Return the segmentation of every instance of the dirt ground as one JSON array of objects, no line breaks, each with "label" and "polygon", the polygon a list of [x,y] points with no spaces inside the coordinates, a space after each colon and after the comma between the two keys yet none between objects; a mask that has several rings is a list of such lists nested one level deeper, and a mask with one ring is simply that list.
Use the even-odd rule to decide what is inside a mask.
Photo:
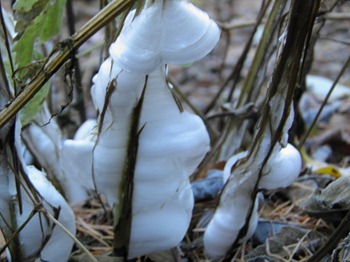
[{"label": "dirt ground", "polygon": [[[266,192],[265,198],[260,207],[260,219],[258,229],[253,239],[240,247],[232,261],[271,261],[304,261],[308,258],[324,243],[339,224],[340,220],[332,221],[326,218],[338,212],[336,207],[326,211],[307,212],[300,206],[300,202],[317,188],[322,188],[335,179],[330,172],[319,172],[324,175],[315,174],[305,161],[302,178],[288,189],[275,192]],[[213,18],[221,23],[234,25],[247,24],[243,26],[238,26],[230,31],[229,44],[227,40],[227,34],[223,33],[220,42],[211,54],[188,67],[176,66],[170,66],[170,76],[179,87],[181,91],[198,110],[204,109],[216,94],[220,86],[237,62],[252,32],[253,26],[261,7],[262,1],[248,0],[228,0],[218,1],[193,1],[207,11]],[[326,119],[317,125],[306,145],[307,154],[313,157],[319,153],[328,155],[322,159],[329,169],[328,163],[336,165],[336,173],[341,176],[350,176],[349,167],[350,132],[349,97],[338,100],[340,106],[335,110],[331,111]],[[333,9],[334,16],[330,15],[321,31],[313,53],[313,62],[309,73],[329,78],[333,81],[339,73],[349,55],[350,35],[350,19],[348,15],[350,11],[350,3],[343,2]],[[216,204],[215,198],[196,203],[192,225],[182,246],[184,257],[189,261],[206,261],[200,241],[206,219],[211,213]],[[324,92],[321,87],[316,94],[307,90],[307,102],[313,104],[308,110],[321,107],[321,101],[313,98],[319,96],[324,98]],[[98,64],[96,59],[90,59],[83,66],[91,69],[83,70],[87,79],[83,83],[88,83],[92,73],[97,70]],[[249,53],[242,72],[242,80],[247,75],[254,56],[256,45]],[[286,226],[283,232],[267,238],[260,239],[259,232],[279,230],[282,225]],[[105,225],[102,234],[93,236],[100,241],[110,239],[111,228]],[[350,86],[350,69],[348,68],[340,79],[340,83]],[[84,218],[89,211],[78,209],[77,212]],[[109,248],[93,247],[92,250],[98,253]],[[90,42],[98,42],[100,38],[98,33]],[[149,258],[157,261],[162,260],[156,255]],[[88,219],[89,227],[97,228],[92,224],[92,220]],[[271,74],[274,67],[270,67],[267,74]],[[327,7],[328,2],[325,2],[323,8]],[[270,225],[270,229],[266,229],[266,224]],[[342,210],[350,207],[342,206]],[[341,213],[339,219],[346,214]],[[99,212],[97,206],[94,212]],[[329,102],[330,108],[334,105]],[[89,109],[92,115],[94,111]],[[279,247],[277,243],[282,243]]]},{"label": "dirt ground", "polygon": [[[305,144],[305,153],[308,158],[305,162],[301,177],[295,184],[287,189],[271,192],[264,192],[265,200],[261,202],[259,210],[260,217],[258,231],[252,239],[243,244],[237,249],[232,261],[305,261],[328,240],[331,235],[341,224],[341,220],[350,208],[348,195],[344,196],[345,200],[326,195],[322,203],[329,201],[329,208],[324,210],[319,209],[311,210],[300,203],[316,189],[322,189],[337,178],[350,176],[350,95],[345,90],[345,95],[328,103],[328,114],[315,126],[311,135]],[[221,85],[236,64],[250,36],[263,1],[249,0],[211,0],[201,1],[192,1],[205,10],[218,22],[237,26],[228,33],[223,32],[220,42],[210,55],[189,66],[171,66],[168,71],[171,78],[194,107],[201,111],[210,103]],[[335,80],[350,54],[350,1],[340,1],[340,3],[327,18],[313,52],[313,62],[309,73]],[[74,208],[77,218],[78,237],[95,256],[108,253],[112,245],[113,227],[96,198],[92,197],[86,204]],[[210,261],[204,254],[201,239],[204,228],[217,202],[215,197],[196,202],[192,223],[182,246],[182,258],[165,253],[143,258],[137,261]],[[79,61],[82,78],[82,91],[86,118],[95,118],[96,114],[90,96],[91,79],[98,69],[101,62],[100,56],[104,35],[103,30],[96,34],[79,49]],[[99,10],[98,1],[84,0],[76,0],[73,5],[76,22],[75,27],[77,31]],[[325,96],[320,87],[314,91],[306,91],[304,112],[311,114],[320,107]],[[62,72],[57,74],[52,94],[57,103],[57,108],[53,105],[53,111],[59,110],[59,105],[65,103],[66,95],[59,88]],[[256,50],[256,46],[250,50],[242,71],[241,80],[247,75]],[[347,238],[339,237],[338,253],[343,252],[343,259],[349,254]],[[70,116],[74,125],[66,129],[66,135],[70,137],[81,121],[73,111]],[[348,66],[339,82],[349,88],[350,84],[350,69]],[[222,163],[211,163],[210,169],[222,170]],[[76,250],[71,261],[78,261],[81,254]],[[63,39],[69,35],[66,27],[59,38]],[[349,228],[342,230],[343,235],[348,236]],[[269,66],[267,75],[272,73],[273,67]],[[208,173],[202,173],[201,179],[205,179]],[[337,188],[338,192],[346,191],[346,188]],[[324,1],[325,9],[331,1]],[[191,108],[184,102],[186,109]],[[334,222],[330,217],[336,217]],[[222,92],[224,97],[228,93]],[[219,104],[214,110],[218,110]]]}]

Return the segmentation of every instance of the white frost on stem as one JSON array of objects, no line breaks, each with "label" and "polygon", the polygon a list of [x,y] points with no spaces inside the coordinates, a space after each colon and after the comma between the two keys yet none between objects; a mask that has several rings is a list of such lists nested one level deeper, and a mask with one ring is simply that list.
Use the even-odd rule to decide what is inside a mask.
[{"label": "white frost on stem", "polygon": [[52,179],[56,180],[63,191],[69,203],[74,204],[81,202],[87,198],[87,191],[80,183],[71,179],[71,171],[67,172],[65,165],[62,165],[62,136],[61,131],[54,118],[50,120],[51,115],[45,102],[43,106],[35,118],[35,120],[22,131],[22,137],[26,145],[49,176]]},{"label": "white frost on stem", "polygon": [[[302,165],[302,161],[301,156],[299,152],[292,144],[288,143],[287,146],[282,148],[278,151],[274,151],[270,157],[262,173],[262,175],[259,181],[259,188],[264,189],[271,190],[280,188],[284,188],[289,186],[296,180],[299,175]],[[225,166],[223,175],[224,183],[228,180],[231,175],[231,170],[233,166],[237,163],[237,161],[242,159],[248,155],[247,151],[236,154],[227,161]]]},{"label": "white frost on stem", "polygon": [[147,253],[172,247],[178,244],[182,239],[186,232],[190,222],[193,206],[193,195],[189,181],[189,177],[203,158],[209,149],[209,137],[204,124],[201,119],[197,116],[185,111],[181,112],[177,105],[169,88],[166,83],[164,68],[160,68],[149,76],[143,105],[140,123],[144,127],[140,135],[136,168],[134,180],[133,215],[129,253],[129,257],[134,257]]},{"label": "white frost on stem", "polygon": [[[2,147],[3,152],[0,157],[0,180],[1,184],[0,189],[0,225],[4,234],[6,239],[10,239],[15,231],[25,222],[37,205],[42,204],[42,208],[53,216],[57,216],[59,222],[69,231],[74,235],[76,230],[75,225],[74,213],[64,199],[47,179],[45,174],[32,166],[26,166],[20,152],[20,126],[17,118],[14,136],[15,150],[10,151]],[[67,261],[70,255],[73,244],[73,240],[59,227],[55,227],[53,222],[48,219],[43,212],[39,209],[25,226],[19,233],[19,245],[14,245],[17,249],[10,252],[14,252],[21,250],[22,259],[40,258],[44,261]],[[11,165],[15,166],[17,162],[12,159],[14,155],[18,155],[18,160],[23,168],[24,172],[28,177],[39,196],[39,201],[37,204],[36,198],[22,179],[18,173],[17,175],[21,181],[20,185],[16,187],[14,169]],[[20,213],[19,206],[19,197],[22,201],[22,213]],[[8,251],[8,257],[11,262],[11,255]],[[22,195],[17,195],[20,191]],[[21,189],[17,192],[18,187]]]},{"label": "white frost on stem", "polygon": [[[257,196],[255,196],[255,203],[253,198],[257,189],[274,189],[286,187],[293,183],[300,173],[302,163],[300,154],[297,149],[287,143],[288,139],[288,131],[292,125],[294,114],[292,107],[283,127],[281,138],[275,145],[265,165],[263,165],[270,149],[272,138],[278,127],[284,113],[283,95],[277,93],[270,101],[269,105],[271,109],[270,124],[261,138],[257,148],[249,156],[248,152],[242,152],[235,155],[227,161],[224,171],[224,181],[226,184],[221,195],[219,204],[216,210],[213,218],[210,222],[204,234],[204,240],[205,252],[212,258],[217,259],[226,255],[235,244],[240,243],[249,238],[254,232],[258,221],[257,208]],[[241,164],[235,164],[242,159]]]},{"label": "white frost on stem", "polygon": [[[219,204],[212,219],[205,231],[204,238],[204,245],[206,254],[212,258],[217,259],[225,255],[237,240],[240,243],[249,238],[254,232],[257,225],[258,218],[257,211],[258,206],[257,197],[253,200],[252,198],[254,186],[257,182],[258,176],[253,174],[258,174],[256,167],[251,167],[253,168],[245,172],[239,171],[233,175],[224,175],[228,180],[222,193]],[[243,158],[246,153],[244,152],[239,155],[233,157],[233,161],[228,160],[228,167],[225,166],[225,172],[231,173],[231,167],[239,160]],[[246,233],[238,239],[239,235],[246,224],[249,224]]]},{"label": "white frost on stem", "polygon": [[[38,253],[42,261],[68,261],[73,245],[73,241],[60,227],[54,226],[53,222],[47,219],[45,215],[39,212],[33,217],[20,233],[19,237],[24,257],[28,258]],[[29,165],[26,169],[29,178],[42,198],[44,207],[51,215],[55,216],[53,208],[59,211],[58,214],[58,221],[69,231],[74,235],[76,231],[74,213],[64,199],[47,179],[44,173]],[[16,218],[17,225],[20,226],[25,222],[34,207],[33,203],[26,193],[22,193],[23,207],[23,213],[21,214],[17,213]],[[15,209],[18,213],[18,207],[16,204]],[[50,239],[44,244],[46,238]]]},{"label": "white frost on stem", "polygon": [[259,182],[259,188],[271,190],[273,189],[284,188],[289,186],[296,180],[300,173],[302,166],[302,161],[301,156],[298,150],[292,145],[288,143],[286,147],[283,148],[279,151],[273,153],[263,171],[263,174]]},{"label": "white frost on stem", "polygon": [[[165,63],[184,64],[200,59],[211,51],[219,39],[220,31],[217,25],[205,13],[186,1],[173,0],[165,1],[158,0],[143,9],[137,17],[132,11],[125,21],[125,25],[119,37],[110,48],[110,57],[102,64],[98,73],[93,80],[94,84],[91,91],[95,106],[99,113],[97,137],[74,141],[70,140],[65,141],[63,149],[66,161],[73,165],[79,158],[84,163],[83,172],[73,171],[73,176],[89,185],[95,185],[98,192],[104,194],[111,205],[119,205],[123,201],[123,193],[120,184],[129,158],[127,154],[135,108],[140,101],[142,92],[144,91],[141,113],[138,125],[137,152],[133,184],[131,233],[128,254],[130,258],[176,246],[182,239],[189,225],[193,206],[193,196],[189,181],[189,177],[201,161],[209,149],[209,136],[202,120],[197,116],[182,110],[177,103],[166,81]],[[118,217],[113,218],[118,222]]]},{"label": "white frost on stem", "polygon": [[134,12],[130,13],[125,23],[125,27],[115,43],[111,45],[110,50],[111,56],[120,67],[129,71],[146,74],[150,73],[157,67],[163,64],[186,64],[198,60],[208,54],[215,46],[219,39],[220,31],[215,22],[209,18],[208,14],[186,1],[178,0],[162,1],[158,0],[149,7],[146,7],[138,16],[134,18]]},{"label": "white frost on stem", "polygon": [[[209,149],[209,137],[204,124],[199,117],[188,112],[180,110],[166,82],[166,69],[162,66],[149,75],[144,96],[139,128],[143,127],[140,136],[134,178],[134,186],[131,235],[129,251],[129,257],[133,257],[175,246],[181,241],[189,225],[193,206],[193,196],[189,181],[189,177],[195,169]],[[93,164],[94,172],[86,173],[94,177],[98,192],[104,193],[111,204],[117,205],[121,202],[119,187],[125,161],[130,129],[131,114],[143,87],[145,83],[145,75],[134,74],[121,70],[112,69],[105,64],[112,66],[111,60],[107,60],[94,80],[93,94],[100,92],[106,94],[107,92],[99,89],[108,87],[108,82],[100,82],[101,73],[109,72],[116,78],[115,89],[109,98],[109,103],[102,124],[102,130],[98,136],[97,143],[93,152]],[[67,140],[64,145],[64,149],[69,151],[69,159],[77,159],[81,154],[80,150],[87,152],[92,152],[89,148],[94,144],[90,141],[77,141]],[[96,101],[96,106],[100,105],[101,111],[104,107],[100,101]],[[94,97],[100,97],[105,101],[105,95],[98,94]],[[75,150],[69,150],[70,145],[75,146]],[[85,172],[79,173],[86,176]],[[81,176],[79,180],[85,180]]]}]

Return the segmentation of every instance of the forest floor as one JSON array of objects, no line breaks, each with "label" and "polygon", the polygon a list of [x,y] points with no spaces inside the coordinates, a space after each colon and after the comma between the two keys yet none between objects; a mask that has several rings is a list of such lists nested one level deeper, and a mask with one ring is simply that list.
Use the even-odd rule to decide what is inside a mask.
[{"label": "forest floor", "polygon": [[[343,217],[350,219],[350,134],[350,68],[348,67],[339,82],[346,88],[339,87],[327,104],[320,120],[314,127],[303,148],[303,169],[299,178],[292,186],[281,190],[263,192],[259,209],[259,224],[253,237],[236,249],[230,261],[305,261],[326,243],[330,251],[323,257],[324,261],[331,258],[335,261],[350,261],[350,227],[342,224]],[[208,0],[204,1],[193,1],[208,12],[217,21],[234,26],[230,33],[224,32],[218,45],[210,55],[188,67],[172,66],[169,70],[169,75],[194,107],[201,111],[211,102],[223,82],[227,78],[240,56],[252,32],[262,1],[250,0]],[[335,80],[350,53],[350,1],[344,1],[335,8],[322,29],[314,49],[313,60],[309,74],[320,76]],[[79,240],[95,255],[102,257],[111,251],[113,236],[111,210],[107,207],[103,208],[98,200],[93,196],[87,202],[74,207]],[[184,240],[179,249],[164,252],[139,259],[138,261],[210,261],[203,252],[202,236],[218,200],[217,195],[196,201],[192,222]],[[94,118],[96,113],[89,96],[92,76],[98,71],[100,50],[91,51],[80,60],[80,67],[82,74],[82,88],[84,96],[86,118]],[[306,89],[299,105],[305,121],[305,126],[310,125],[327,94],[328,87],[324,88],[322,83],[317,82],[318,87]],[[98,1],[80,1],[74,1],[77,30],[98,11]],[[208,179],[208,174],[214,172],[221,173],[226,159],[218,159],[205,168],[192,182],[204,181]],[[79,51],[83,52],[100,43],[104,36],[102,31],[91,38]],[[256,50],[256,46],[250,50],[241,75],[242,80],[247,75]],[[83,261],[83,256],[77,248],[72,257],[72,261]],[[273,60],[266,68],[266,75],[272,74]],[[58,92],[57,96],[65,102],[65,95]],[[75,128],[71,127],[66,132],[68,137]],[[69,33],[62,33],[61,38],[67,37]],[[222,96],[228,95],[225,90]],[[184,107],[189,108],[186,102]],[[76,125],[80,124],[78,119]]]},{"label": "forest floor", "polygon": [[[260,200],[258,227],[253,237],[237,249],[231,261],[305,261],[326,243],[329,248],[328,254],[323,256],[324,262],[331,257],[340,261],[350,261],[349,238],[345,238],[349,231],[349,227],[341,227],[341,219],[349,215],[350,205],[350,196],[347,192],[350,176],[350,99],[349,95],[350,77],[349,67],[342,76],[339,82],[346,86],[345,90],[339,87],[327,104],[320,120],[314,127],[303,148],[304,165],[301,175],[293,185],[282,190],[264,192],[264,200]],[[236,25],[229,33],[223,32],[221,41],[212,53],[189,67],[173,66],[169,69],[171,79],[178,85],[181,91],[198,110],[203,110],[211,101],[239,58],[248,40],[260,9],[261,1],[250,0],[244,1],[234,0],[216,1],[196,1],[215,19],[225,24]],[[314,49],[312,62],[309,74],[328,78],[332,81],[336,78],[349,55],[350,35],[350,20],[348,15],[350,11],[350,4],[344,2],[333,10],[333,16],[326,20]],[[80,236],[94,254],[109,252],[113,233],[113,229],[106,219],[98,202],[94,198],[86,205],[76,208],[78,231]],[[210,197],[196,202],[191,226],[182,245],[182,261],[209,261],[203,252],[202,235],[217,203],[217,197]],[[325,87],[322,82],[316,82],[316,88],[307,88],[299,105],[308,126],[324,100],[329,87]],[[179,261],[178,252],[171,251],[153,255],[139,261]],[[218,161],[207,168],[195,181],[206,181],[208,173],[222,170],[224,161]],[[253,47],[249,53],[241,75],[242,80],[247,75],[257,47]],[[340,178],[345,179],[330,187],[326,187]],[[270,65],[267,70],[267,75],[271,73],[274,67]],[[336,239],[328,242],[331,237]]]}]

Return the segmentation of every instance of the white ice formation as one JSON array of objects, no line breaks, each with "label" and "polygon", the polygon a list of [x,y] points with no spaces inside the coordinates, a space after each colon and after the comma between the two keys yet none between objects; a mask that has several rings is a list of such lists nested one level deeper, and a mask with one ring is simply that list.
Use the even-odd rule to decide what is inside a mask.
[{"label": "white ice formation", "polygon": [[[23,182],[16,185],[16,176],[12,171],[17,170],[10,166],[16,165],[16,161],[12,162],[12,156],[21,150],[19,132],[15,132],[15,150],[8,150],[6,144],[2,149],[2,153],[0,157],[0,225],[5,238],[10,240],[16,230],[22,226],[39,204],[43,204],[19,233],[17,237],[18,243],[13,245],[15,241],[11,242],[7,254],[10,262],[14,251],[17,260],[22,259],[26,261],[39,258],[43,261],[48,261],[61,262],[68,261],[73,245],[73,240],[61,227],[57,225],[45,215],[45,211],[57,219],[60,223],[70,234],[75,235],[75,218],[72,210],[65,200],[51,183],[47,179],[45,173],[38,170],[33,166],[26,166],[23,159],[19,153],[18,158],[24,172],[28,177],[39,197],[36,201],[34,194],[25,183],[20,174],[17,174],[17,179]],[[16,124],[16,130],[20,130],[19,124]],[[20,210],[20,203],[19,199],[21,199],[22,213]]]},{"label": "white ice formation", "polygon": [[[93,80],[94,84],[91,91],[94,103],[99,115],[95,136],[89,136],[82,140],[67,140],[63,145],[63,162],[76,180],[83,181],[88,186],[104,194],[111,205],[119,206],[124,200],[124,188],[120,185],[125,182],[125,171],[128,165],[133,165],[132,222],[128,254],[130,258],[174,247],[182,240],[190,223],[193,205],[193,198],[189,178],[209,149],[210,144],[209,137],[203,122],[199,117],[182,109],[167,82],[167,73],[166,64],[183,64],[200,59],[212,50],[219,39],[220,31],[217,25],[206,14],[187,1],[173,0],[156,0],[153,4],[148,3],[137,17],[133,11],[128,16],[121,34],[110,48],[110,57],[102,64],[98,73]],[[130,148],[137,143],[136,163],[130,163]],[[79,167],[85,172],[80,172],[75,166],[79,160]],[[136,122],[137,133],[134,132]]]}]

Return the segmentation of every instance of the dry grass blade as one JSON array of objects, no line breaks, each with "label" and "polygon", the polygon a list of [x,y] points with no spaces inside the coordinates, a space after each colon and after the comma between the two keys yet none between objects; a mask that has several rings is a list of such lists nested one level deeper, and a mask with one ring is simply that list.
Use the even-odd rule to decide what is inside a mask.
[{"label": "dry grass blade", "polygon": [[[86,235],[90,236],[94,239],[100,243],[104,246],[109,248],[112,246],[106,242],[102,239],[106,237],[96,230],[98,227],[99,226],[89,224],[84,221],[81,217],[77,217],[77,228],[78,230]],[[109,226],[108,227],[107,225],[102,227],[106,228],[111,228],[113,227]]]},{"label": "dry grass blade", "polygon": [[62,229],[70,238],[74,240],[75,243],[93,262],[98,262],[98,261],[89,251],[72,233],[68,230],[55,218],[48,212],[44,211],[42,211],[54,224]]}]

